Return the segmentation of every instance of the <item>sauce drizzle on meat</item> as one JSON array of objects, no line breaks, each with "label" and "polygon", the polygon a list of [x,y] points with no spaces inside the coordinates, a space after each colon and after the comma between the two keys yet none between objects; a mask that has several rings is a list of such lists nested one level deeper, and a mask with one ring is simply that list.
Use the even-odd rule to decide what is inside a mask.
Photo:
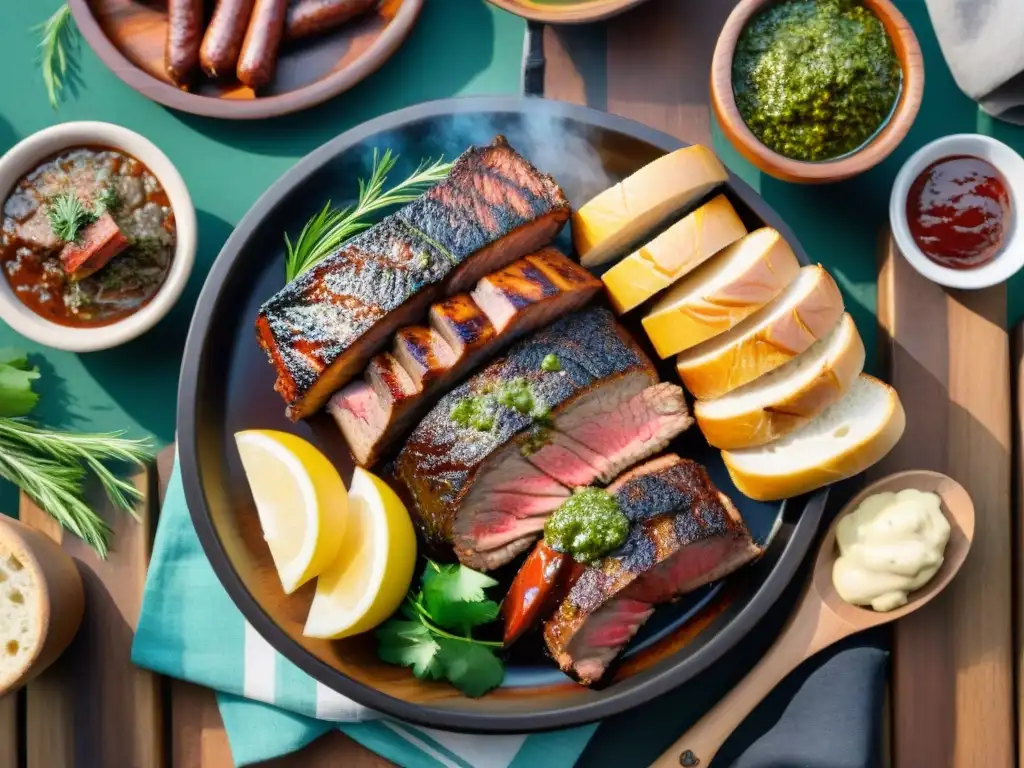
[{"label": "sauce drizzle on meat", "polygon": [[[35,313],[52,322],[71,327],[94,327],[112,324],[136,312],[153,298],[167,277],[176,244],[175,219],[168,197],[155,176],[138,160],[118,150],[100,147],[83,147],[65,151],[45,161],[21,178],[4,202],[0,230],[0,268],[18,299]],[[75,197],[90,214],[87,226],[80,229],[73,243],[64,242],[54,231],[49,211],[57,197]]]}]

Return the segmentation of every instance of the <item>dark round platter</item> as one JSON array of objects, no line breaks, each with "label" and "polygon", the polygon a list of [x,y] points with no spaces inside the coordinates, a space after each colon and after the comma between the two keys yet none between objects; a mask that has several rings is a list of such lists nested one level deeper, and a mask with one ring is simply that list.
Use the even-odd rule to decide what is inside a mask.
[{"label": "dark round platter", "polygon": [[[447,684],[419,682],[407,669],[386,665],[376,658],[372,635],[333,642],[302,637],[302,628],[312,595],[312,583],[290,597],[283,594],[265,544],[233,441],[235,431],[251,428],[283,429],[310,439],[333,459],[347,481],[353,467],[342,437],[325,416],[295,425],[286,420],[282,401],[273,390],[274,372],[255,342],[253,324],[259,304],[284,284],[284,232],[293,235],[329,198],[337,203],[354,194],[356,178],[366,173],[374,146],[402,153],[395,180],[425,157],[453,157],[471,144],[485,144],[500,132],[541,170],[555,176],[574,206],[663,153],[684,145],[678,140],[628,120],[586,108],[534,98],[477,97],[427,103],[379,117],[337,137],[300,161],[260,198],[232,233],[210,272],[194,313],[181,373],[178,409],[179,456],[188,504],[200,540],[217,575],[246,618],[278,651],[320,682],[366,706],[417,724],[460,731],[519,733],[578,725],[622,712],[686,682],[723,657],[762,618],[791,579],[812,544],[828,491],[778,504],[764,504],[744,498],[732,484],[718,455],[693,427],[673,443],[669,449],[705,464],[717,485],[733,499],[758,542],[770,544],[761,559],[725,580],[658,609],[600,688],[588,689],[573,683],[538,653],[517,653],[508,660],[505,684],[480,699],[465,698]],[[726,191],[749,229],[764,224],[778,228],[804,263],[808,260],[792,233],[764,201],[744,182],[732,176]],[[663,380],[675,381],[670,362],[660,367]],[[625,323],[643,344],[636,320]],[[568,251],[568,226],[557,243]]]}]

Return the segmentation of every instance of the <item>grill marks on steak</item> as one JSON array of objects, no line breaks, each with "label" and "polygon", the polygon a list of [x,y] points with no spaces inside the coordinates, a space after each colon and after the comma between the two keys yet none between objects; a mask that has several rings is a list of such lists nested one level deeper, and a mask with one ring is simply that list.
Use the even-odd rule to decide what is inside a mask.
[{"label": "grill marks on steak", "polygon": [[[603,413],[619,420],[618,409],[640,412],[645,406],[648,425],[635,430],[627,441],[634,452],[630,457],[617,448],[624,440],[595,441],[595,450],[614,449],[613,461],[635,463],[661,447],[660,435],[681,433],[691,422],[680,387],[658,384],[651,363],[605,308],[591,308],[569,316],[516,345],[507,356],[495,362],[441,399],[410,437],[397,460],[397,475],[409,490],[422,528],[430,537],[452,543],[461,562],[475,569],[490,570],[503,564],[532,543],[548,517],[570,492],[569,485],[589,485],[602,474],[593,463],[581,468],[570,483],[548,471],[555,461],[538,463],[533,459],[558,441],[571,440],[564,423],[573,428]],[[451,411],[461,399],[489,391],[518,377],[530,381],[536,398],[551,410],[553,426],[540,426],[514,409],[499,406],[492,431],[483,432],[452,422]],[[539,365],[547,354],[557,355],[562,371],[544,372]],[[537,442],[549,443],[532,455]],[[662,423],[658,408],[670,413]]]},{"label": "grill marks on steak", "polygon": [[567,220],[571,207],[552,177],[540,173],[498,136],[490,146],[470,148],[458,158],[448,178],[427,191],[424,195],[345,244],[334,254],[291,282],[263,305],[256,322],[258,339],[278,373],[275,388],[286,401],[289,418],[298,419],[314,413],[336,390],[354,377],[399,327],[420,319],[430,304],[475,282],[478,278],[550,242]]},{"label": "grill marks on steak", "polygon": [[587,685],[598,680],[659,604],[669,602],[690,591],[721,578],[757,557],[761,553],[731,501],[716,489],[702,465],[670,455],[651,462],[626,475],[608,488],[632,524],[627,540],[619,550],[583,572],[545,627],[544,636],[549,651],[562,670]]},{"label": "grill marks on steak", "polygon": [[[402,437],[415,420],[421,417],[444,391],[487,356],[494,354],[515,338],[583,305],[600,290],[601,281],[554,248],[544,248],[482,279],[471,294],[459,294],[431,307],[428,326],[407,326],[396,333],[391,354],[383,353],[372,360],[361,381],[353,382],[332,397],[328,405],[358,464],[370,467]],[[373,387],[371,378],[382,365],[380,359],[394,358],[407,372],[411,386]]]}]

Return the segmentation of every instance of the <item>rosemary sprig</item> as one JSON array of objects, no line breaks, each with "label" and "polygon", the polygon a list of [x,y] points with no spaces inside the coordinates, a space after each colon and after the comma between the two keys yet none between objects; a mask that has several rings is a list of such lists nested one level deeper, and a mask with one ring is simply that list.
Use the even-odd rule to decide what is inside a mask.
[{"label": "rosemary sprig", "polygon": [[76,242],[79,235],[80,230],[93,222],[97,217],[96,212],[87,208],[73,192],[69,191],[57,195],[49,200],[46,211],[53,234],[64,242]]},{"label": "rosemary sprig", "polygon": [[385,208],[413,201],[429,186],[446,178],[453,164],[444,162],[442,158],[435,161],[428,160],[421,163],[411,175],[390,189],[385,189],[388,174],[395,166],[399,157],[386,150],[380,155],[375,148],[369,180],[358,179],[359,194],[355,205],[344,208],[333,208],[329,200],[322,210],[305,224],[294,244],[285,233],[286,257],[286,279],[290,281],[314,266],[354,235],[371,226],[370,215]]},{"label": "rosemary sprig", "polygon": [[39,428],[20,418],[0,418],[0,475],[17,486],[64,527],[84,540],[103,558],[108,554],[110,529],[83,498],[84,483],[88,472],[94,473],[114,506],[138,516],[135,507],[142,495],[131,483],[119,478],[106,466],[106,462],[120,462],[139,465],[149,457],[148,441],[123,439],[122,432],[91,434],[77,434]]},{"label": "rosemary sprig", "polygon": [[71,36],[74,30],[70,7],[65,3],[44,22],[33,27],[33,31],[41,32],[41,39],[39,44],[43,78],[51,106],[55,109],[59,106],[59,97],[64,85],[68,70],[68,59],[65,48],[70,46]]}]

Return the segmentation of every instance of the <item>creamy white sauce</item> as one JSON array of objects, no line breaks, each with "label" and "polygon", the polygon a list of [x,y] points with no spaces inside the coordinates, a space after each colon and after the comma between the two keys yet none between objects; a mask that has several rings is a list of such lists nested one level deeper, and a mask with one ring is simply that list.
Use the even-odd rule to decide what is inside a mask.
[{"label": "creamy white sauce", "polygon": [[944,550],[950,535],[950,526],[941,510],[939,496],[906,488],[898,493],[882,493],[869,497],[837,524],[836,539],[840,552],[833,568],[833,583],[840,597],[846,602],[857,605],[869,605],[876,611],[891,611],[906,604],[909,593],[924,586],[942,566]]}]

